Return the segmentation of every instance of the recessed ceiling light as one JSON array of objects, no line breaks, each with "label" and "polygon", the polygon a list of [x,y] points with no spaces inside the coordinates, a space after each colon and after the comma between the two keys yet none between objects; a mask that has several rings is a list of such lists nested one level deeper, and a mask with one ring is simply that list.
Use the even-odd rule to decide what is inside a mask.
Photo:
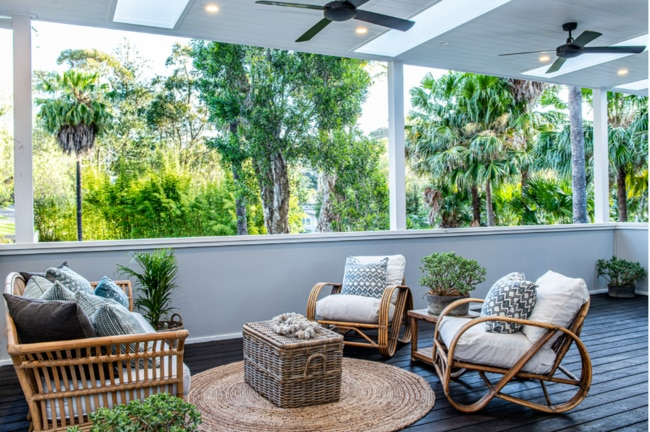
[{"label": "recessed ceiling light", "polygon": [[541,56],[540,54],[539,61],[542,62],[549,62],[551,58],[549,54],[542,54]]},{"label": "recessed ceiling light", "polygon": [[444,45],[443,46],[450,44],[449,43],[448,41],[442,41],[441,40],[440,45]]},{"label": "recessed ceiling light", "polygon": [[356,33],[360,35],[364,35],[368,33],[368,29],[365,27],[357,27],[355,31]]},{"label": "recessed ceiling light", "polygon": [[629,72],[629,70],[624,68],[617,70],[617,75],[622,76],[624,76],[628,74]]},{"label": "recessed ceiling light", "polygon": [[117,0],[113,21],[123,23],[163,28],[174,28],[190,0]]},{"label": "recessed ceiling light", "polygon": [[209,13],[216,13],[219,11],[219,7],[215,4],[208,4],[207,6],[206,4],[205,10]]},{"label": "recessed ceiling light", "polygon": [[366,44],[358,48],[354,52],[369,54],[373,54],[394,57],[439,36],[500,6],[512,0],[485,0],[481,1],[471,0],[454,0],[452,1],[441,1],[410,19],[416,22],[414,26],[406,32],[395,30],[388,31]]},{"label": "recessed ceiling light", "polygon": [[[636,54],[583,54],[578,57],[568,59],[564,65],[559,71],[546,74],[547,66],[540,67],[528,70],[522,72],[523,75],[528,75],[547,78],[551,78],[584,69],[604,63]],[[648,40],[648,35],[646,34],[612,45],[613,46],[646,45]]]}]

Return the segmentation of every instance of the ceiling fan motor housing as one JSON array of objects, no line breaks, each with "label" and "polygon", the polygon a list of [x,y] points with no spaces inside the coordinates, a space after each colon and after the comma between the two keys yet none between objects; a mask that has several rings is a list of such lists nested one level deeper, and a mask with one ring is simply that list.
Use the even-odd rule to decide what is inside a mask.
[{"label": "ceiling fan motor housing", "polygon": [[566,44],[560,46],[556,48],[556,56],[563,58],[571,58],[576,57],[580,55],[582,50],[582,47],[572,44]]},{"label": "ceiling fan motor housing", "polygon": [[354,18],[356,15],[356,10],[355,6],[347,1],[333,1],[328,3],[324,7],[324,16],[328,19],[332,21],[345,21]]}]

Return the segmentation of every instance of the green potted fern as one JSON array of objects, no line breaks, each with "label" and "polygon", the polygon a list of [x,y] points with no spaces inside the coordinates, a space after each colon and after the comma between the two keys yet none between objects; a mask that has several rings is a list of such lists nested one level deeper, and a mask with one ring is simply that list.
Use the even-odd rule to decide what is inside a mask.
[{"label": "green potted fern", "polygon": [[183,327],[182,321],[179,314],[168,315],[175,309],[171,304],[171,296],[174,290],[179,287],[176,283],[178,268],[175,255],[171,249],[156,249],[152,253],[142,252],[136,252],[132,254],[132,261],[138,266],[132,267],[118,265],[118,269],[122,275],[135,278],[135,286],[137,294],[135,305],[151,325],[158,330],[177,330]]},{"label": "green potted fern", "polygon": [[630,298],[635,296],[636,281],[646,276],[648,271],[637,262],[633,262],[613,256],[611,259],[599,259],[596,266],[598,276],[606,280],[608,284],[608,293],[610,297],[615,297]]}]

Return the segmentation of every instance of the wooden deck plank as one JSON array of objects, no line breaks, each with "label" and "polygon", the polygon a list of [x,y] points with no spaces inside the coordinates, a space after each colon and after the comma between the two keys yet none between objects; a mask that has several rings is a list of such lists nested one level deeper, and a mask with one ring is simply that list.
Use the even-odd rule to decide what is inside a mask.
[{"label": "wooden deck plank", "polygon": [[[560,415],[544,414],[500,400],[494,400],[483,410],[475,414],[462,414],[451,407],[444,397],[441,385],[432,367],[423,363],[410,361],[410,345],[401,345],[393,358],[383,359],[376,351],[359,348],[345,347],[344,356],[384,362],[417,373],[429,382],[436,394],[436,405],[426,416],[404,430],[411,432],[467,430],[494,431],[558,431],[562,430],[581,431],[648,431],[648,298],[640,296],[630,299],[613,299],[605,295],[594,295],[581,337],[592,357],[593,381],[589,395],[580,405],[570,412]],[[27,431],[27,407],[12,366],[0,367],[0,431]],[[185,361],[193,374],[221,365],[242,360],[242,338],[186,345]],[[477,397],[479,393],[476,388],[478,377],[462,377],[467,387],[462,389],[463,397]],[[511,386],[508,392],[517,394],[538,395],[529,382],[520,382]],[[423,326],[419,333],[419,347],[431,346],[433,327]],[[566,354],[569,368],[578,366],[579,360],[576,350]],[[549,385],[551,397],[561,395],[562,389],[555,385]]]}]

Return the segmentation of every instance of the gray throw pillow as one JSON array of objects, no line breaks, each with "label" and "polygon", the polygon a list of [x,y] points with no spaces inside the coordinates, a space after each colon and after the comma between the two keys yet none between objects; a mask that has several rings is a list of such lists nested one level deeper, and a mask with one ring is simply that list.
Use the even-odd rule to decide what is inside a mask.
[{"label": "gray throw pillow", "polygon": [[48,289],[52,287],[53,282],[46,279],[46,278],[38,276],[32,276],[26,284],[25,289],[23,293],[23,297],[34,298],[38,298],[45,293]]},{"label": "gray throw pillow", "polygon": [[341,293],[347,295],[356,295],[368,297],[381,298],[386,288],[386,278],[388,258],[382,258],[379,262],[362,264],[360,261],[353,257],[348,257],[346,261],[344,276]]},{"label": "gray throw pillow", "polygon": [[109,304],[117,304],[117,302],[111,299],[94,295],[94,294],[83,291],[79,291],[75,293],[75,300],[80,306],[86,314],[90,317],[102,306]]},{"label": "gray throw pillow", "polygon": [[4,297],[7,304],[8,311],[14,322],[20,342],[26,344],[33,343],[80,339],[90,337],[95,337],[96,333],[89,319],[76,303],[64,301],[49,301],[38,299],[31,299],[4,293]]},{"label": "gray throw pillow", "polygon": [[93,293],[93,290],[89,281],[71,269],[65,263],[58,267],[51,267],[46,270],[47,278],[53,280],[51,281],[57,280],[67,288],[73,292],[84,291],[89,293]]},{"label": "gray throw pillow", "polygon": [[[530,315],[536,303],[536,284],[529,281],[513,279],[509,279],[503,280],[503,278],[493,285],[487,294],[481,310],[481,316],[503,316],[521,319],[527,319]],[[522,326],[515,323],[508,323],[500,321],[491,321],[485,323],[487,332],[502,333],[507,334],[514,333],[520,330]]]},{"label": "gray throw pillow", "polygon": [[65,287],[59,282],[55,281],[50,288],[41,295],[38,299],[50,301],[55,300],[66,301],[70,301],[75,302],[75,293],[74,293]]}]

